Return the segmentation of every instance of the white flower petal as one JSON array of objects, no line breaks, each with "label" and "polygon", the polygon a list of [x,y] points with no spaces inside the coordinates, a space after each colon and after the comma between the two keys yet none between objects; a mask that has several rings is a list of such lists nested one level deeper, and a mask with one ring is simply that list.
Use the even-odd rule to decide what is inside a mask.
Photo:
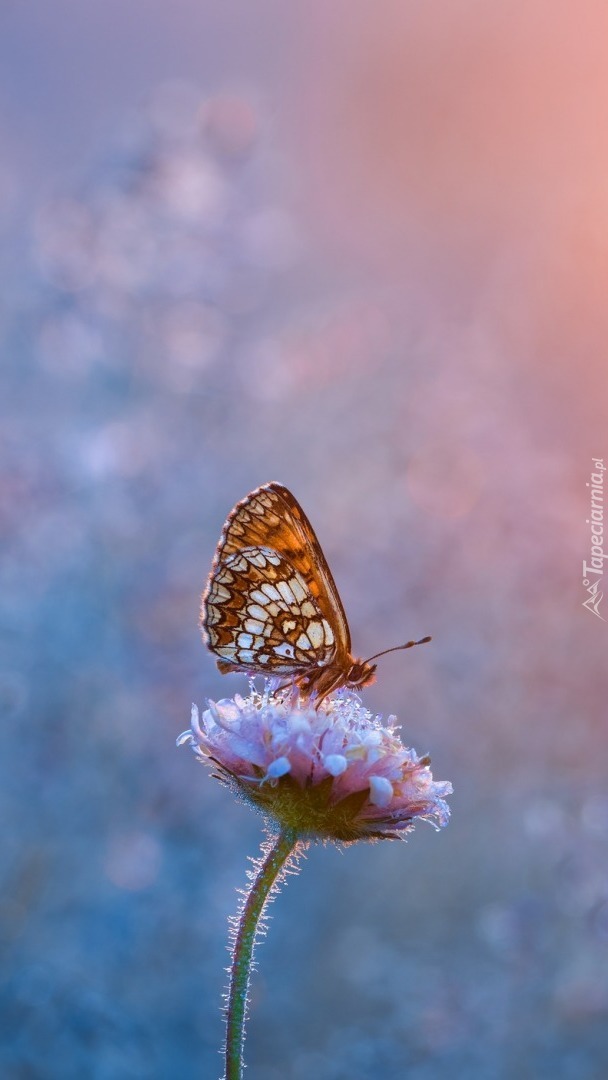
[{"label": "white flower petal", "polygon": [[296,714],[289,717],[289,731],[295,735],[303,733],[310,733],[310,724],[307,718]]},{"label": "white flower petal", "polygon": [[241,711],[236,699],[223,699],[214,703],[219,719],[220,724],[224,725],[236,722],[240,719],[240,715]]},{"label": "white flower petal", "polygon": [[287,757],[283,756],[274,760],[268,767],[266,777],[272,779],[276,779],[290,772],[291,768],[291,763]]},{"label": "white flower petal", "polygon": [[324,757],[323,762],[326,769],[332,776],[336,777],[345,772],[348,766],[347,758],[340,754],[329,754]]},{"label": "white flower petal", "polygon": [[389,780],[384,777],[376,776],[369,777],[370,795],[370,803],[375,806],[383,808],[388,806],[393,796],[393,787]]}]

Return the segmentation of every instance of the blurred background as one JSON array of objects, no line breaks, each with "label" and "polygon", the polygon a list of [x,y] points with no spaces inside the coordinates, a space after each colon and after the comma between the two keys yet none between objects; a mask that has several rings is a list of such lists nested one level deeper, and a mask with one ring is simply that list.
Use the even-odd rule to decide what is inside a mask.
[{"label": "blurred background", "polygon": [[608,1074],[608,626],[583,606],[591,457],[608,458],[608,141],[607,8],[600,0],[576,9],[537,0],[522,6],[441,0],[433,5],[349,2],[99,0],[30,5],[4,0],[0,14],[1,663],[1,1075],[26,1080],[218,1077],[227,918],[261,836],[261,821],[206,775],[174,738],[189,724],[190,703],[244,691],[245,677],[220,677],[198,636],[198,600],[226,513],[251,488],[275,478],[291,488],[314,524],[342,594],[359,657],[431,632],[433,645],[385,658],[364,701],[379,714],[398,713],[404,742],[432,755],[434,776],[454,782],[453,823],[438,835],[422,824],[408,843],[311,850],[302,873],[284,888],[258,959],[247,1053],[250,1077],[332,1080],[547,1077],[594,1080]]}]

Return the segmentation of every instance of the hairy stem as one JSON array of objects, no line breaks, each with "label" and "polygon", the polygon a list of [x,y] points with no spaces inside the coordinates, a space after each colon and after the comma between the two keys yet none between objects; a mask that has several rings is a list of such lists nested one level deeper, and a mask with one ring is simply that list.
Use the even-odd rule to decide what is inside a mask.
[{"label": "hairy stem", "polygon": [[290,857],[298,848],[298,834],[292,830],[284,830],[263,847],[263,858],[257,864],[253,879],[236,920],[233,945],[226,1019],[227,1024],[225,1066],[225,1080],[241,1080],[243,1067],[243,1051],[248,994],[254,947],[257,939],[264,910],[282,873],[287,869]]}]

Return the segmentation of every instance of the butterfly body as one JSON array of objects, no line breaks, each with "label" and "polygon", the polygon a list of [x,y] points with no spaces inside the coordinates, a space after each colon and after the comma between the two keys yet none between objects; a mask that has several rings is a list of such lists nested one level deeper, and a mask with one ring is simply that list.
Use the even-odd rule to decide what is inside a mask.
[{"label": "butterfly body", "polygon": [[215,656],[221,673],[237,671],[291,679],[306,699],[314,695],[317,708],[324,698],[341,687],[360,689],[373,681],[377,665],[353,658],[347,621],[335,583],[311,525],[292,493],[275,481],[255,489],[235,506],[225,524],[202,599],[201,626],[206,643]]}]

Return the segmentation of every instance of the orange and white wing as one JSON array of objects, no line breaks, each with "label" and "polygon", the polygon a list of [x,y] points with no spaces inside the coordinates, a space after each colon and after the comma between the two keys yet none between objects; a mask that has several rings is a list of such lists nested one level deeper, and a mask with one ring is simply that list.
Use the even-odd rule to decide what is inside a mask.
[{"label": "orange and white wing", "polygon": [[305,580],[284,558],[271,548],[249,546],[223,560],[212,575],[204,599],[203,627],[209,647],[219,659],[222,670],[240,670],[265,674],[294,675],[331,664],[335,654],[335,638],[331,627],[307,588]]},{"label": "orange and white wing", "polygon": [[278,483],[270,483],[255,490],[235,506],[225,524],[202,600],[201,623],[207,644],[219,659],[222,667],[265,673],[299,674],[313,666],[321,667],[341,661],[350,654],[350,637],[346,617],[336,586],[313,529],[300,506],[288,490]]}]

